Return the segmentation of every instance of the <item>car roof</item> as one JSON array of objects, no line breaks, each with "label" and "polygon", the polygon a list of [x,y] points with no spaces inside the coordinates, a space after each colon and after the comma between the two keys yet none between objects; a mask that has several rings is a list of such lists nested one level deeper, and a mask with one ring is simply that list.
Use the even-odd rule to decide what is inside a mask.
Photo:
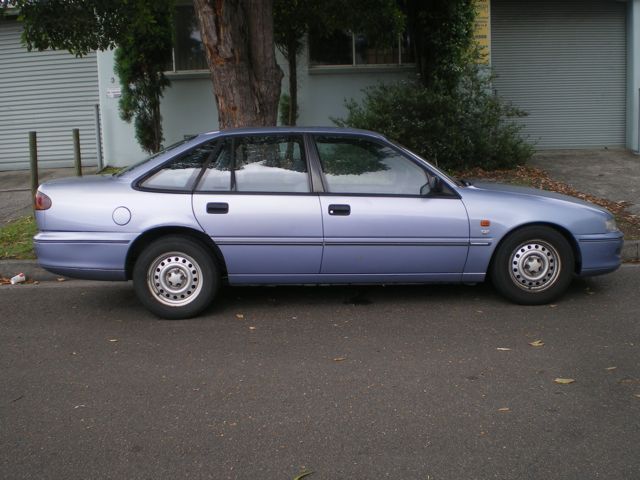
[{"label": "car roof", "polygon": [[320,126],[316,127],[304,126],[275,126],[271,127],[249,127],[233,128],[211,131],[202,135],[208,135],[242,134],[249,135],[279,133],[304,133],[337,134],[346,134],[363,135],[380,139],[385,139],[384,135],[372,131],[352,128]]}]

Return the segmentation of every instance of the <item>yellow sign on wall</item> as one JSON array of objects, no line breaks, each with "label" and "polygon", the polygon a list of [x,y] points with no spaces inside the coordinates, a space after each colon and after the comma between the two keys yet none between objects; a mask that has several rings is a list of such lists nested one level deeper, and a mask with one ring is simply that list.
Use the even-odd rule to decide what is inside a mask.
[{"label": "yellow sign on wall", "polygon": [[475,0],[476,12],[476,16],[474,28],[474,37],[480,49],[482,57],[481,62],[488,65],[491,63],[491,36],[490,13],[490,0]]}]

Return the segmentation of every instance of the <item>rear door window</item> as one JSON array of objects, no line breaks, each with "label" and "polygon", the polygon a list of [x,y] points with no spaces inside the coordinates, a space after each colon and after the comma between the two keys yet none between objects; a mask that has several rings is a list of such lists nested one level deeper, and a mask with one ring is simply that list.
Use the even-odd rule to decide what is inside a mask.
[{"label": "rear door window", "polygon": [[294,135],[265,135],[263,136],[229,137],[225,141],[224,146],[218,155],[207,167],[197,189],[202,192],[227,191],[250,193],[254,192],[289,193],[303,193],[310,192],[307,163],[304,153],[303,137]]}]

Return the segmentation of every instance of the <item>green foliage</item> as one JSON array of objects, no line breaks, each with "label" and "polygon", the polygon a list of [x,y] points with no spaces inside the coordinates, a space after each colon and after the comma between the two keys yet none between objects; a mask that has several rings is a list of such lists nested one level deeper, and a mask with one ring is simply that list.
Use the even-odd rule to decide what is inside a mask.
[{"label": "green foliage", "polygon": [[[280,98],[279,111],[279,120],[281,125],[290,125],[290,111],[291,105],[290,98],[289,94],[283,93]],[[299,115],[299,110],[296,105],[295,119],[297,119]],[[292,123],[295,124],[295,122]]]},{"label": "green foliage", "polygon": [[492,94],[489,85],[490,79],[482,76],[477,67],[468,66],[461,77],[459,88],[453,91],[442,88],[427,88],[417,81],[409,81],[388,85],[379,85],[365,90],[365,95],[361,105],[352,100],[346,103],[348,114],[345,119],[333,119],[337,125],[377,131],[396,141],[443,168],[455,170],[479,167],[486,169],[509,168],[525,162],[533,154],[533,147],[520,136],[522,126],[514,121],[516,117],[525,116],[524,112],[504,102]]},{"label": "green foliage", "polygon": [[160,99],[169,82],[162,72],[166,69],[172,44],[172,20],[174,4],[173,0],[51,0],[44,1],[18,0],[14,4],[20,9],[20,17],[24,27],[23,40],[29,50],[62,49],[81,57],[94,50],[105,50],[117,47],[115,69],[120,78],[122,89],[120,104],[120,116],[127,121],[134,121],[137,139],[144,150],[154,153],[161,148],[162,132],[160,109]]},{"label": "green foliage", "polygon": [[163,91],[170,83],[163,72],[168,62],[172,44],[172,21],[173,1],[138,0],[129,25],[119,41],[119,46],[115,53],[115,70],[120,79],[122,94],[119,104],[121,117],[128,122],[134,121],[136,137],[142,148],[149,153],[154,153],[160,150],[162,145],[162,130],[160,104]]},{"label": "green foliage", "polygon": [[44,50],[49,48],[66,50],[78,56],[83,56],[94,50],[103,50],[114,48],[123,30],[129,22],[130,6],[128,0],[49,0],[45,1],[23,0],[16,0],[14,3],[19,10],[24,29],[23,39],[28,49]]},{"label": "green foliage", "polygon": [[[295,125],[298,113],[297,88],[297,57],[302,49],[304,38],[311,28],[327,37],[337,30],[348,30],[364,34],[380,43],[391,41],[401,32],[404,25],[404,16],[396,0],[274,0],[274,42],[288,62],[289,80],[289,93],[287,104],[292,107],[286,111],[296,114],[285,117],[280,116],[281,123],[287,125]],[[282,116],[283,101],[281,97],[280,111]]]},{"label": "green foliage", "polygon": [[430,87],[438,83],[440,88],[454,90],[464,73],[464,65],[475,57],[473,32],[474,34],[475,0],[400,0],[407,15],[407,30],[412,41],[413,48],[420,81],[426,86]]}]

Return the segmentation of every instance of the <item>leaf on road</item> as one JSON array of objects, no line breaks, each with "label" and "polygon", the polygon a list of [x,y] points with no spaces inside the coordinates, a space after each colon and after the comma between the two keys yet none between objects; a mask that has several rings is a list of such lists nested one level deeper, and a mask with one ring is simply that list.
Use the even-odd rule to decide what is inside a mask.
[{"label": "leaf on road", "polygon": [[63,282],[67,280],[66,279],[62,277],[61,277],[57,278],[58,283],[59,282]]},{"label": "leaf on road", "polygon": [[237,319],[241,320],[244,319],[244,315],[239,313],[235,315]]},{"label": "leaf on road", "polygon": [[299,480],[303,479],[303,478],[313,474],[313,472],[311,471],[307,471],[303,472],[294,478],[293,480]]},{"label": "leaf on road", "polygon": [[252,331],[256,330],[256,327],[254,326],[250,326],[248,327],[250,331]]},{"label": "leaf on road", "polygon": [[501,347],[497,347],[496,350],[501,351],[511,351],[511,348]]},{"label": "leaf on road", "polygon": [[118,339],[114,338],[110,339],[109,338],[109,342],[118,342]]},{"label": "leaf on road", "polygon": [[346,357],[337,357],[333,358],[333,361],[337,362],[341,362],[346,360],[348,358]]},{"label": "leaf on road", "polygon": [[554,308],[557,307],[557,304],[550,304],[549,306],[550,308]]},{"label": "leaf on road", "polygon": [[618,368],[615,366],[611,366],[604,369],[608,371],[612,371]]},{"label": "leaf on road", "polygon": [[622,379],[617,383],[630,385],[632,384],[636,384],[640,383],[640,379],[639,381],[637,378],[630,377],[626,377]]},{"label": "leaf on road", "polygon": [[575,381],[575,379],[569,378],[555,378],[554,381],[557,384],[562,384],[562,385],[574,383]]},{"label": "leaf on road", "polygon": [[640,398],[640,393],[636,394],[633,395],[637,398]]},{"label": "leaf on road", "polygon": [[536,340],[532,342],[529,342],[529,346],[530,345],[533,347],[540,347],[544,346],[544,342],[541,340]]},{"label": "leaf on road", "polygon": [[510,410],[510,408],[508,407],[503,407],[498,409],[499,412],[509,412]]}]

